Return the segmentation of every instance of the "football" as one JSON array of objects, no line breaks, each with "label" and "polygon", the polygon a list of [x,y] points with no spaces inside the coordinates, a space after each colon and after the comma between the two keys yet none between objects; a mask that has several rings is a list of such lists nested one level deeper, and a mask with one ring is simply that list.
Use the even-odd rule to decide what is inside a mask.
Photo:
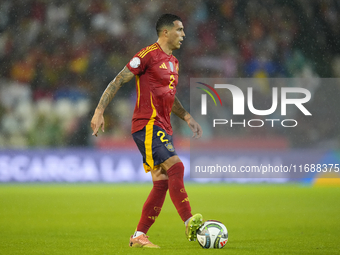
[{"label": "football", "polygon": [[202,248],[208,249],[212,248],[219,249],[224,247],[228,240],[228,233],[227,229],[224,224],[218,221],[214,220],[207,220],[197,231],[197,240],[199,244],[200,244]]}]

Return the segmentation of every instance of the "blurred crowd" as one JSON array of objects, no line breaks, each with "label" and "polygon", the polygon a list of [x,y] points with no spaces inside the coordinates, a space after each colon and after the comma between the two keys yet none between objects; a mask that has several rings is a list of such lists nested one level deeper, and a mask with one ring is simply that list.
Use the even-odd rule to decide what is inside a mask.
[{"label": "blurred crowd", "polygon": [[[190,77],[249,77],[256,78],[297,77],[309,78],[340,77],[340,3],[336,0],[204,0],[191,1],[129,0],[1,0],[0,8],[0,147],[57,146],[87,146],[92,144],[91,132],[89,123],[96,104],[106,86],[133,56],[142,48],[157,41],[155,22],[161,13],[174,13],[182,18],[185,28],[186,37],[181,49],[173,53],[180,61],[180,74],[178,96],[185,108],[189,109],[189,99]],[[106,112],[106,136],[130,138],[130,122],[135,101],[135,91],[134,80],[122,87]],[[189,134],[186,124],[173,117],[173,125],[177,134],[184,136]],[[286,135],[279,129],[273,129],[259,135]],[[332,121],[325,123],[329,130],[337,131],[339,123]],[[319,134],[314,136],[309,143],[320,143],[327,138]],[[334,88],[330,93],[330,102],[336,102],[338,89]],[[272,96],[267,89],[260,91],[264,98]],[[291,142],[294,147],[306,146],[305,142]],[[236,135],[231,128],[230,135]]]}]

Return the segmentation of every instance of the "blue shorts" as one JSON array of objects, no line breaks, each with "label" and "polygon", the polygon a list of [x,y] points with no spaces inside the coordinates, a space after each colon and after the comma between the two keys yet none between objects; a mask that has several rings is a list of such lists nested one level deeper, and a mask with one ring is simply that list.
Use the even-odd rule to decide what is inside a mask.
[{"label": "blue shorts", "polygon": [[177,154],[173,145],[172,136],[167,134],[163,129],[155,125],[151,125],[143,128],[143,129],[132,134],[134,140],[137,146],[143,157],[143,163],[145,172],[156,169],[158,165],[159,165],[165,161],[169,158]]}]

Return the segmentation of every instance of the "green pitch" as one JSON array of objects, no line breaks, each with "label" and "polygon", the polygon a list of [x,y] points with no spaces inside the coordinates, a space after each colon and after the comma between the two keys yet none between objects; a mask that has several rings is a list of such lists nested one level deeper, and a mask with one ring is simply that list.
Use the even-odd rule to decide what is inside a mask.
[{"label": "green pitch", "polygon": [[44,254],[50,255],[55,254],[163,254],[270,254],[340,254],[340,187],[314,187],[298,185],[238,185],[222,184],[212,185],[186,184],[194,213],[201,212],[205,219],[214,219],[222,221],[229,230],[229,241],[222,250],[203,250],[197,242],[189,242],[185,240],[184,227],[168,195],[160,216],[148,233],[152,242],[161,246],[161,250],[133,249],[128,246],[129,236],[133,233],[138,222],[142,206],[151,188],[151,184],[54,184],[50,185],[42,184],[23,185],[13,184],[7,185],[1,184],[0,189],[0,254],[8,255],[15,254],[33,255]]}]

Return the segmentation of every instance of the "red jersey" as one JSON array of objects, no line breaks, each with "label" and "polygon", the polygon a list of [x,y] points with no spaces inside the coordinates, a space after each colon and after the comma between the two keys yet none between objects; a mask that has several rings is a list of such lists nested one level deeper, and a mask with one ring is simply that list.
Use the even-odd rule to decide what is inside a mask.
[{"label": "red jersey", "polygon": [[173,104],[175,98],[176,88],[178,81],[178,60],[172,55],[166,54],[161,48],[158,43],[154,43],[137,53],[126,66],[136,77],[136,88],[137,98],[132,121],[132,133],[136,132],[142,129],[147,125],[156,125],[162,128],[170,135],[173,133],[170,121],[170,116]]}]

